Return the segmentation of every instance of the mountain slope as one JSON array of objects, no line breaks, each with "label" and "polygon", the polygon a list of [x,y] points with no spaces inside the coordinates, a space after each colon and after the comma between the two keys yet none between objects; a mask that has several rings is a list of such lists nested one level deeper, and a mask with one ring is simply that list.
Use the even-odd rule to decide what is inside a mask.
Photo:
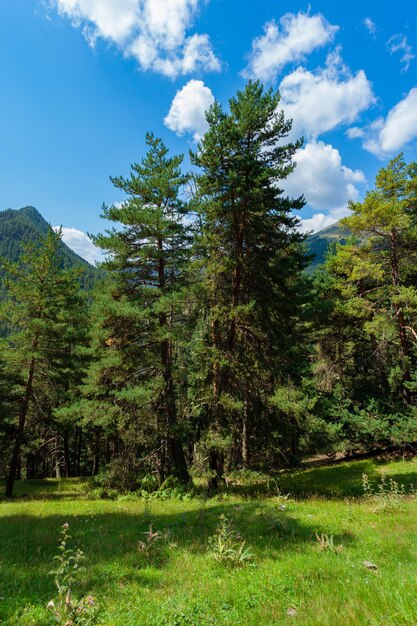
[{"label": "mountain slope", "polygon": [[[50,227],[48,223],[34,207],[27,206],[19,210],[8,209],[4,211],[0,211],[0,257],[7,259],[9,261],[14,262],[18,260],[23,249],[23,245],[27,242],[32,241],[39,241],[40,237],[46,233]],[[81,267],[85,272],[82,280],[84,287],[88,289],[94,282],[97,275],[97,269],[75,253],[62,241],[60,244],[62,255],[62,263],[64,268]]]},{"label": "mountain slope", "polygon": [[315,256],[311,264],[311,268],[313,269],[324,263],[326,254],[330,245],[333,243],[338,243],[345,244],[351,233],[346,227],[342,227],[339,222],[337,222],[307,237],[306,242],[309,253],[314,254]]},{"label": "mountain slope", "polygon": [[[0,212],[0,256],[10,261],[18,261],[25,242],[39,240],[40,236],[46,233],[49,227],[48,223],[34,207],[30,206],[17,210],[8,209]],[[318,232],[308,236],[306,240],[308,251],[315,256],[311,264],[312,270],[324,263],[326,253],[331,243],[345,243],[350,234],[349,230],[343,227],[338,222]],[[87,289],[95,282],[99,271],[69,248],[65,243],[61,241],[63,264],[64,268],[81,267],[86,271],[82,282]]]}]

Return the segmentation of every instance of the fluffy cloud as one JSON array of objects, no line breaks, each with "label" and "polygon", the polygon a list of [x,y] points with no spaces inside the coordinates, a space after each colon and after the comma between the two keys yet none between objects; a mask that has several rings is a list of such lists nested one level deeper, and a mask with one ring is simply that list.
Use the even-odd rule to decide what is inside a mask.
[{"label": "fluffy cloud", "polygon": [[210,41],[207,35],[200,35],[196,34],[185,40],[180,54],[175,53],[165,56],[161,56],[158,49],[154,45],[151,38],[147,36],[139,36],[131,45],[129,49],[130,54],[136,58],[141,66],[143,70],[153,70],[169,77],[174,78],[181,74],[188,74],[200,69],[207,71],[220,71],[220,64],[213,52]]},{"label": "fluffy cloud", "polygon": [[87,35],[91,43],[94,40],[93,33],[99,36],[120,44],[128,38],[134,30],[140,14],[137,0],[53,0],[50,4],[55,4],[60,15],[70,18],[74,26],[78,27],[82,26],[86,35]]},{"label": "fluffy cloud", "polygon": [[253,41],[252,50],[249,56],[249,63],[244,73],[244,77],[258,78],[263,81],[273,81],[283,66],[290,62],[299,62],[314,50],[330,42],[339,27],[331,25],[321,14],[311,15],[301,12],[297,14],[287,13],[280,18],[279,26],[275,21],[267,22],[264,27],[264,34]]},{"label": "fluffy cloud", "polygon": [[187,31],[191,26],[198,10],[204,0],[48,0],[52,5],[56,6],[60,15],[70,18],[75,27],[81,27],[86,38],[90,45],[94,45],[98,37],[116,44],[128,56],[134,56],[143,70],[152,70],[171,77],[201,69],[212,71],[220,71],[220,64],[213,51],[207,34],[187,36]]},{"label": "fluffy cloud", "polygon": [[301,219],[298,226],[298,231],[305,233],[317,232],[337,222],[343,217],[347,216],[351,212],[346,208],[342,210],[331,211],[327,214],[321,213],[314,214],[311,218],[305,219]]},{"label": "fluffy cloud", "polygon": [[[62,240],[77,254],[89,262],[94,265],[95,262],[103,260],[103,254],[101,250],[95,246],[86,234],[82,231],[75,228],[66,228],[62,227]],[[61,227],[54,227],[55,231]]]},{"label": "fluffy cloud", "polygon": [[402,71],[408,71],[411,61],[417,56],[412,53],[412,47],[408,43],[407,38],[403,35],[396,34],[389,39],[387,43],[388,49],[391,55],[399,51],[401,54],[400,62],[403,64]]},{"label": "fluffy cloud", "polygon": [[370,152],[382,158],[388,155],[399,151],[405,146],[417,138],[417,88],[412,88],[408,94],[390,110],[386,118],[379,118],[366,128],[362,129],[356,128],[349,129],[348,134],[350,138],[363,137],[363,147]]},{"label": "fluffy cloud", "polygon": [[179,135],[186,133],[193,133],[194,140],[198,141],[207,129],[207,123],[205,117],[205,113],[214,101],[214,97],[210,89],[201,80],[190,80],[182,89],[177,92],[172,102],[169,112],[164,121],[165,125]]},{"label": "fluffy cloud", "polygon": [[338,48],[333,54],[328,55],[325,67],[312,72],[300,67],[285,77],[280,84],[280,90],[282,98],[281,103],[287,117],[293,119],[293,136],[304,134],[313,139],[322,133],[333,129],[342,124],[348,124],[354,122],[362,111],[366,110],[374,101],[372,87],[363,70],[358,71],[356,75],[352,75],[349,69],[342,63]]},{"label": "fluffy cloud", "polygon": [[360,138],[364,136],[364,130],[360,128],[355,126],[350,128],[346,131],[346,135],[347,135],[349,139],[353,139]]},{"label": "fluffy cloud", "polygon": [[357,185],[366,182],[362,170],[353,170],[343,165],[339,151],[332,146],[319,141],[308,144],[296,152],[295,159],[297,166],[285,182],[285,193],[297,197],[303,193],[309,206],[320,211],[337,211],[344,210],[349,200],[357,200],[359,196]]},{"label": "fluffy cloud", "polygon": [[330,145],[322,142],[311,142],[297,152],[295,156],[297,167],[285,183],[285,192],[292,196],[297,197],[303,193],[309,206],[319,211],[310,218],[301,220],[299,228],[303,232],[316,232],[336,222],[349,213],[347,205],[350,200],[354,201],[358,199],[360,192],[357,185],[365,183],[365,178],[363,172],[359,170],[353,170],[343,165],[339,151]]}]

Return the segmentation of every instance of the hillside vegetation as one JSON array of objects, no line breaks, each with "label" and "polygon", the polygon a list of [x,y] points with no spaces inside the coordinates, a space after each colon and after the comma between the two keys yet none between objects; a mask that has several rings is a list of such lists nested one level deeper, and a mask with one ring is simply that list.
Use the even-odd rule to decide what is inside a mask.
[{"label": "hillside vegetation", "polygon": [[323,265],[326,259],[326,255],[331,247],[335,248],[337,244],[342,245],[346,243],[351,233],[348,228],[338,222],[310,235],[306,239],[306,243],[308,251],[310,254],[314,255],[310,265],[310,269],[314,269],[321,265]]},{"label": "hillside vegetation", "polygon": [[[0,257],[8,261],[15,262],[21,258],[25,243],[37,243],[48,231],[50,225],[34,207],[28,206],[18,210],[8,209],[0,212]],[[97,270],[85,260],[73,251],[61,240],[59,246],[62,263],[62,267],[66,269],[78,267],[84,269],[83,284],[86,288],[91,288],[96,278]]]}]

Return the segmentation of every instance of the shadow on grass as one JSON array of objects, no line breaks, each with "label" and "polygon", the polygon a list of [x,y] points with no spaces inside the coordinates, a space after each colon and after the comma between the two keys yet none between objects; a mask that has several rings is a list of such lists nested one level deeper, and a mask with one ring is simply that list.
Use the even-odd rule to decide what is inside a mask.
[{"label": "shadow on grass", "polygon": [[[161,503],[157,507],[160,511],[145,510],[142,502],[138,504],[138,512],[102,512],[69,516],[64,513],[48,515],[43,517],[25,514],[0,517],[1,552],[0,557],[0,595],[5,602],[0,602],[0,623],[6,623],[19,609],[28,605],[45,606],[55,593],[52,577],[47,574],[53,567],[53,558],[57,552],[59,530],[63,523],[70,522],[71,547],[80,548],[86,555],[86,575],[81,593],[92,592],[95,596],[117,594],[124,586],[134,583],[152,590],[163,585],[163,570],[171,559],[180,558],[182,554],[202,556],[207,552],[208,539],[214,532],[221,514],[227,515],[259,559],[268,558],[278,558],[281,551],[296,550],[301,545],[314,543],[316,533],[329,533],[329,529],[318,527],[312,523],[302,523],[293,517],[290,510],[281,510],[275,505],[252,502],[244,502],[239,504],[225,503],[203,505],[185,512],[174,512],[160,513]],[[149,527],[150,519],[155,530],[169,529],[173,544],[172,551],[166,550],[162,559],[146,563],[137,550],[138,541],[143,540],[143,534]],[[351,534],[334,536],[335,542],[347,544],[355,540]]]},{"label": "shadow on grass", "polygon": [[[14,487],[14,493],[13,500],[17,499],[34,500],[71,500],[85,498],[87,497],[87,488],[89,483],[88,479],[72,478],[65,478],[60,480],[54,479],[33,479],[16,481]],[[5,500],[4,496],[5,484],[0,481],[0,502]]]},{"label": "shadow on grass", "polygon": [[[362,475],[366,474],[371,484],[376,485],[380,480],[383,473],[408,489],[414,486],[417,491],[417,464],[414,457],[388,459],[396,462],[387,464],[387,457],[380,456],[350,461],[338,461],[333,464],[316,465],[306,468],[278,472],[270,475],[254,472],[248,477],[243,474],[221,486],[219,494],[225,493],[250,500],[285,494],[297,497],[307,497],[316,496],[339,499],[363,496]],[[60,481],[55,479],[16,481],[15,488],[15,499],[59,501],[72,500],[87,500],[91,479],[85,478],[65,478]],[[196,498],[211,500],[203,484],[193,487],[193,493]],[[0,482],[0,502],[4,486]]]},{"label": "shadow on grass", "polygon": [[368,459],[360,461],[349,462],[286,473],[277,477],[277,482],[283,492],[298,496],[308,497],[313,495],[335,499],[340,499],[354,497],[360,497],[364,494],[362,480],[363,474],[367,475],[371,485],[376,486],[381,480],[383,472],[382,466],[386,466],[388,479],[392,479],[405,486],[408,491],[413,486],[417,488],[417,465],[410,466],[410,472],[392,471],[383,460]]}]

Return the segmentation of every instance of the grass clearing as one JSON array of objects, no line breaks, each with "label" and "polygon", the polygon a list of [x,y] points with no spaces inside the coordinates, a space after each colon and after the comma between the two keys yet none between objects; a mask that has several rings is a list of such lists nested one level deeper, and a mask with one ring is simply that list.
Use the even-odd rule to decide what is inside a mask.
[{"label": "grass clearing", "polygon": [[[362,473],[367,473],[371,482],[376,483],[384,473],[406,486],[417,485],[417,464],[416,460],[385,462],[367,460],[310,469],[280,476],[281,490],[295,495],[285,502],[279,497],[248,498],[234,493],[223,493],[212,499],[153,501],[147,504],[139,500],[88,500],[84,484],[76,480],[23,482],[19,484],[16,501],[0,503],[0,625],[20,626],[53,624],[45,606],[55,593],[52,577],[48,576],[58,544],[60,527],[68,521],[73,545],[83,550],[87,559],[81,585],[75,590],[80,596],[92,592],[99,605],[99,623],[109,626],[148,626],[263,625],[294,623],[313,626],[362,624],[392,626],[417,623],[416,591],[417,587],[417,499],[406,497],[397,511],[375,513],[371,503],[362,498]],[[253,565],[232,568],[217,562],[207,552],[209,540],[218,525],[220,515],[226,515],[253,553]],[[162,558],[144,559],[137,547],[149,527],[149,519],[155,531],[169,531]],[[331,537],[334,545],[344,547],[340,551],[322,548],[315,535]],[[362,563],[366,560],[376,564],[377,570],[368,570]]]}]

